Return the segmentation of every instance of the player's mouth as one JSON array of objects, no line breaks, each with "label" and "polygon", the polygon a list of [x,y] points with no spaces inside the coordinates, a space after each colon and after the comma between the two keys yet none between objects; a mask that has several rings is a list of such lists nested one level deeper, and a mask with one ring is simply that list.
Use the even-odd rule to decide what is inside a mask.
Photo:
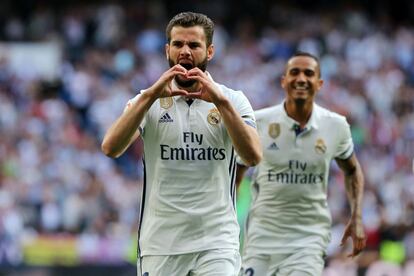
[{"label": "player's mouth", "polygon": [[179,64],[187,70],[192,70],[190,69],[194,68],[193,63],[191,61],[187,60],[181,60],[180,59]]},{"label": "player's mouth", "polygon": [[309,89],[310,88],[306,85],[295,85],[291,86],[294,87],[292,88],[298,91],[308,91]]}]

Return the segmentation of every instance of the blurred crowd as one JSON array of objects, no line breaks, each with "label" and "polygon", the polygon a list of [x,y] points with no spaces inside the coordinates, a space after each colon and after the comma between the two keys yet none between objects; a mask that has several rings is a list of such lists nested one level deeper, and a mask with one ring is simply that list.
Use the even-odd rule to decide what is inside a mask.
[{"label": "blurred crowd", "polygon": [[[46,77],[37,72],[35,64],[25,63],[17,69],[11,65],[10,56],[0,49],[0,262],[20,263],[22,242],[41,234],[75,234],[85,238],[136,236],[143,174],[141,161],[143,145],[138,142],[120,158],[115,160],[105,157],[100,150],[100,144],[106,130],[123,110],[127,100],[154,82],[168,66],[164,53],[165,36],[164,31],[170,15],[161,1],[141,7],[112,4],[70,6],[57,10],[45,7],[31,10],[24,18],[10,14],[6,16],[0,29],[0,45],[23,43],[49,43],[59,48],[60,58],[54,77]],[[368,249],[358,260],[343,262],[350,247],[340,248],[339,243],[349,213],[342,175],[336,166],[332,166],[328,196],[333,218],[332,242],[328,250],[327,274],[334,275],[339,268],[328,270],[331,265],[352,271],[356,264],[362,271],[377,260],[389,261],[401,269],[414,259],[414,179],[413,171],[414,139],[414,25],[392,24],[386,19],[374,20],[360,9],[346,9],[334,12],[319,11],[310,13],[297,8],[275,4],[266,10],[269,20],[258,27],[250,17],[239,17],[233,23],[223,19],[224,8],[202,6],[216,22],[215,38],[216,56],[207,68],[216,81],[243,91],[256,109],[279,103],[285,95],[279,84],[286,59],[297,50],[308,51],[320,57],[324,86],[316,99],[319,104],[346,116],[351,126],[356,150],[365,174],[366,185],[362,217],[368,234]]]}]

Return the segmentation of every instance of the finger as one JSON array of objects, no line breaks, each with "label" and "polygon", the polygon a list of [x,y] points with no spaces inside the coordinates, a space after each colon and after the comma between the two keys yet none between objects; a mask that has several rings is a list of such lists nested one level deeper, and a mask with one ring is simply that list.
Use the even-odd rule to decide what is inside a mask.
[{"label": "finger", "polygon": [[354,250],[360,250],[362,245],[360,241],[356,240],[354,241],[353,242],[353,246]]},{"label": "finger", "polygon": [[352,258],[358,255],[359,254],[355,254],[354,252],[347,255],[348,258]]},{"label": "finger", "polygon": [[190,75],[192,75],[196,74],[206,76],[206,75],[200,68],[196,67],[193,68],[188,71],[189,76]]},{"label": "finger", "polygon": [[178,70],[174,70],[169,73],[170,77],[170,78],[172,77],[176,77],[174,76],[180,75],[185,77],[187,76],[187,72],[183,72],[183,71],[176,69]]},{"label": "finger", "polygon": [[354,248],[353,248],[352,252],[347,255],[347,257],[351,257],[350,258],[357,256],[356,255],[360,252]]},{"label": "finger", "polygon": [[193,98],[198,98],[198,99],[202,98],[202,94],[204,94],[200,91],[196,91],[198,92],[194,92],[188,93],[188,97]]},{"label": "finger", "polygon": [[166,72],[160,79],[161,82],[165,83],[169,82],[169,83],[173,80],[175,76],[180,75],[185,76],[185,73],[173,71],[169,72]]},{"label": "finger", "polygon": [[213,86],[209,83],[211,83],[209,79],[198,75],[188,75],[188,74],[186,75],[187,79],[190,79],[195,80],[200,83],[205,87],[211,87]]},{"label": "finger", "polygon": [[178,64],[175,65],[169,69],[173,70],[177,70],[180,71],[184,73],[187,73],[187,69],[185,69],[182,65]]},{"label": "finger", "polygon": [[340,246],[344,246],[344,244],[345,244],[347,239],[349,238],[349,235],[346,231],[343,235],[342,239],[341,240]]},{"label": "finger", "polygon": [[351,253],[346,257],[354,257],[358,256],[361,252],[363,250],[359,250],[354,248],[352,253]]},{"label": "finger", "polygon": [[190,76],[198,76],[207,80],[209,80],[209,77],[208,79],[207,74],[198,68],[196,68],[198,67],[194,68],[188,71],[187,74],[188,78]]},{"label": "finger", "polygon": [[207,80],[202,77],[203,76],[193,74],[191,75],[187,74],[186,77],[189,79],[193,79],[201,82],[205,82]]},{"label": "finger", "polygon": [[173,67],[172,67],[168,70],[165,73],[166,80],[167,79],[171,79],[177,75],[179,75],[186,76],[187,72],[186,69],[181,66],[175,66]]},{"label": "finger", "polygon": [[175,91],[171,91],[171,96],[189,96],[190,93],[186,92],[188,91],[182,90],[173,90]]},{"label": "finger", "polygon": [[367,240],[366,239],[365,235],[355,235],[354,237],[353,235],[353,240],[356,242],[363,243]]},{"label": "finger", "polygon": [[364,238],[358,238],[355,243],[355,247],[359,250],[361,250],[365,248],[366,244],[366,239]]},{"label": "finger", "polygon": [[353,244],[354,244],[353,248],[353,252],[352,253],[347,256],[349,257],[354,257],[358,255],[365,247],[365,239],[356,239]]}]

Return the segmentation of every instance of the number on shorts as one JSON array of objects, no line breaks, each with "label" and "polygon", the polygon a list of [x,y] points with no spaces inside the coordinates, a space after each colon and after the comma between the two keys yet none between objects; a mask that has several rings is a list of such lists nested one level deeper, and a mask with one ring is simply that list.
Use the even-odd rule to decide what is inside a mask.
[{"label": "number on shorts", "polygon": [[250,276],[254,276],[254,269],[250,267],[251,268],[249,268],[245,270],[245,275]]}]

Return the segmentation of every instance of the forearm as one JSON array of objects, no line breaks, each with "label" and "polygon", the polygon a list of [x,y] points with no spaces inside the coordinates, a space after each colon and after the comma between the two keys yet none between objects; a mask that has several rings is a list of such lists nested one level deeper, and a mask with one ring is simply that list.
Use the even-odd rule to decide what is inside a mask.
[{"label": "forearm", "polygon": [[141,95],[138,100],[129,107],[117,120],[109,129],[106,133],[101,146],[104,153],[108,156],[113,157],[117,157],[121,155],[128,147],[131,143],[134,138],[135,138],[138,126],[140,125],[146,113],[154,102],[156,98],[150,93],[145,92]]},{"label": "forearm", "polygon": [[344,171],[346,192],[351,210],[351,218],[345,228],[344,234],[341,241],[341,245],[344,245],[347,239],[351,236],[353,243],[353,252],[347,256],[352,257],[357,256],[362,251],[366,244],[364,228],[362,221],[362,201],[364,185],[364,180],[361,167],[354,153],[349,158],[345,160],[337,159],[336,160],[341,169]]},{"label": "forearm", "polygon": [[350,205],[352,216],[356,218],[361,218],[362,207],[362,203],[364,184],[364,180],[361,168],[359,164],[360,163],[356,163],[354,170],[351,171],[345,174],[345,184],[347,196]]},{"label": "forearm", "polygon": [[256,130],[252,127],[246,124],[243,120],[240,115],[226,98],[221,101],[215,104],[219,111],[222,117],[223,122],[232,141],[236,151],[240,157],[247,166],[254,166],[259,163],[262,157],[261,148],[259,137]]}]

